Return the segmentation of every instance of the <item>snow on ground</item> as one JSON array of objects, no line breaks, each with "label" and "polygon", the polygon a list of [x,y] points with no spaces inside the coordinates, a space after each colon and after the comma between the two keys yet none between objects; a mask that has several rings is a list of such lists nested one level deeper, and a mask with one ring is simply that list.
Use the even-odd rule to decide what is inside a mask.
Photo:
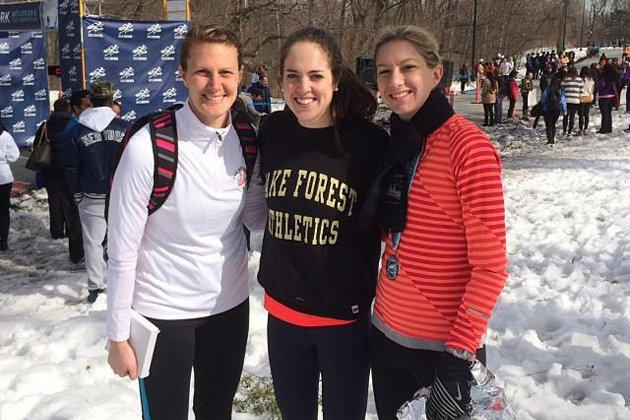
[{"label": "snow on ground", "polygon": [[[613,135],[594,134],[568,139],[559,138],[553,147],[545,145],[543,121],[535,131],[518,121],[487,129],[502,155],[508,231],[509,280],[489,327],[488,336],[489,366],[505,384],[507,395],[521,420],[589,419],[617,420],[630,419],[630,200],[627,194],[630,182],[630,135],[622,131],[630,121],[626,114],[615,115]],[[0,420],[128,420],[141,418],[135,382],[113,376],[106,363],[104,328],[105,298],[100,298],[93,306],[88,305],[85,272],[71,273],[63,240],[49,240],[47,215],[43,192],[13,201],[19,208],[13,212],[9,253],[0,254],[0,385]],[[252,291],[250,335],[244,370],[257,375],[269,375],[265,335],[266,315],[262,307],[262,291],[255,281],[261,238],[254,237],[250,263]],[[376,419],[373,401],[369,401],[367,419]],[[594,108],[591,132],[599,128],[599,118]],[[248,414],[234,414],[237,420],[255,418]]]}]

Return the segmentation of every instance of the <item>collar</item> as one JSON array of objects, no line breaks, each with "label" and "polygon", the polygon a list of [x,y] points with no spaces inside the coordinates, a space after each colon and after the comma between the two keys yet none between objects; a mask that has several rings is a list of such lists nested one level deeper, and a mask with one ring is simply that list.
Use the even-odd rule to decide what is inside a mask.
[{"label": "collar", "polygon": [[222,128],[218,128],[210,127],[201,122],[193,112],[187,100],[182,108],[177,113],[177,120],[178,138],[183,141],[204,142],[211,142],[215,140],[227,138],[231,130],[233,130],[231,114],[228,117],[228,123],[226,127]]}]

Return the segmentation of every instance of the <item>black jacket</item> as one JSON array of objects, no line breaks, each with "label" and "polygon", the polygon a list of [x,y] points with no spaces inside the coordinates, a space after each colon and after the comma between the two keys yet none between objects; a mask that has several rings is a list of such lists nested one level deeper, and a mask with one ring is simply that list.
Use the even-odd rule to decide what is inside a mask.
[{"label": "black jacket", "polygon": [[[71,117],[69,113],[63,113],[53,112],[50,117],[46,122],[47,136],[51,145],[51,164],[50,168],[56,170],[64,169],[64,163],[63,156],[64,150],[62,134]],[[32,146],[36,147],[40,138],[44,125],[42,124],[38,129],[35,136],[35,142]]]}]

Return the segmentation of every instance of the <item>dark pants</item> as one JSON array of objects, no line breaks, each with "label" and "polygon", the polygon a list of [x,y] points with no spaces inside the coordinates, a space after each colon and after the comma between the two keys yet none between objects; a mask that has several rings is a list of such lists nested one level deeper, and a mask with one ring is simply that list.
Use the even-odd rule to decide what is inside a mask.
[{"label": "dark pants", "polygon": [[502,103],[505,96],[504,94],[498,94],[496,103],[494,105],[494,111],[495,123],[501,123],[503,120],[502,115],[503,117],[503,108]]},{"label": "dark pants", "polygon": [[514,113],[516,101],[516,99],[507,98],[509,99],[509,101],[508,118],[512,118],[514,117]]},{"label": "dark pants", "polygon": [[558,110],[556,111],[544,111],[543,117],[544,117],[547,139],[549,144],[555,144],[556,124],[560,115],[560,111]]},{"label": "dark pants", "polygon": [[484,103],[483,105],[484,111],[484,125],[488,125],[492,126],[494,123],[494,105],[496,104],[488,104]]},{"label": "dark pants", "polygon": [[563,133],[572,134],[573,131],[576,112],[577,112],[580,104],[571,104],[567,103],[567,113],[563,117]]},{"label": "dark pants", "polygon": [[601,126],[600,133],[608,133],[612,132],[612,110],[614,106],[615,100],[614,98],[599,98],[599,105],[601,116]]},{"label": "dark pants", "polygon": [[74,202],[67,185],[65,170],[61,169],[49,169],[42,172],[45,187],[48,194],[48,198],[50,221],[50,232],[53,239],[69,237],[69,248],[70,260],[74,263],[78,263],[83,259],[84,255],[82,232],[81,223],[78,209]]},{"label": "dark pants", "polygon": [[590,117],[590,109],[592,105],[592,103],[581,103],[578,109],[579,121],[579,128],[580,130],[584,130],[588,129]]},{"label": "dark pants", "polygon": [[[396,420],[396,413],[403,403],[412,399],[418,389],[432,385],[438,365],[443,352],[438,351],[411,349],[400,345],[392,341],[376,328],[372,326],[371,341],[371,361],[373,390],[379,420]],[[477,357],[485,366],[486,360],[485,346],[477,351]]]},{"label": "dark pants", "polygon": [[629,113],[630,113],[630,85],[626,87],[626,112]]},{"label": "dark pants", "polygon": [[465,90],[465,88],[467,81],[468,80],[462,80],[461,82],[460,80],[461,88],[461,89],[462,94]]},{"label": "dark pants", "polygon": [[140,381],[140,388],[143,416],[144,420],[187,420],[188,414],[191,367],[195,372],[193,408],[196,420],[224,420],[231,419],[233,399],[239,383],[242,371],[248,333],[249,319],[249,301],[247,300],[229,311],[208,317],[186,320],[149,320],[161,330],[158,336],[149,376]]},{"label": "dark pants", "polygon": [[326,420],[364,420],[366,411],[369,379],[369,352],[370,316],[367,312],[363,317],[351,324],[326,327],[301,327],[290,324],[269,315],[268,320],[268,336],[269,358],[276,399],[284,420],[316,420],[318,409],[319,379],[321,372],[322,386],[323,413]]},{"label": "dark pants", "polygon": [[12,185],[11,183],[0,185],[0,242],[4,242],[8,241],[9,230],[10,224],[10,196]]}]

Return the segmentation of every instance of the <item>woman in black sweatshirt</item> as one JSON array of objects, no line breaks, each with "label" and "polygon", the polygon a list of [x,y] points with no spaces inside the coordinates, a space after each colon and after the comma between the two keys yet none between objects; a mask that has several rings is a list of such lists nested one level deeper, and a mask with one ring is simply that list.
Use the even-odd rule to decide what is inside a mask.
[{"label": "woman in black sweatshirt", "polygon": [[370,327],[370,309],[375,290],[380,249],[379,231],[374,227],[360,228],[359,215],[388,140],[388,134],[371,122],[377,106],[373,95],[353,73],[343,66],[340,50],[331,36],[322,30],[307,28],[295,32],[286,39],[281,51],[281,83],[287,108],[270,115],[259,131],[261,166],[269,212],[258,278],[265,291],[265,306],[269,313],[268,326],[269,357],[277,400],[284,420],[317,419],[319,379],[322,375],[324,415],[326,419],[361,419],[365,417],[369,371],[368,347]]}]

